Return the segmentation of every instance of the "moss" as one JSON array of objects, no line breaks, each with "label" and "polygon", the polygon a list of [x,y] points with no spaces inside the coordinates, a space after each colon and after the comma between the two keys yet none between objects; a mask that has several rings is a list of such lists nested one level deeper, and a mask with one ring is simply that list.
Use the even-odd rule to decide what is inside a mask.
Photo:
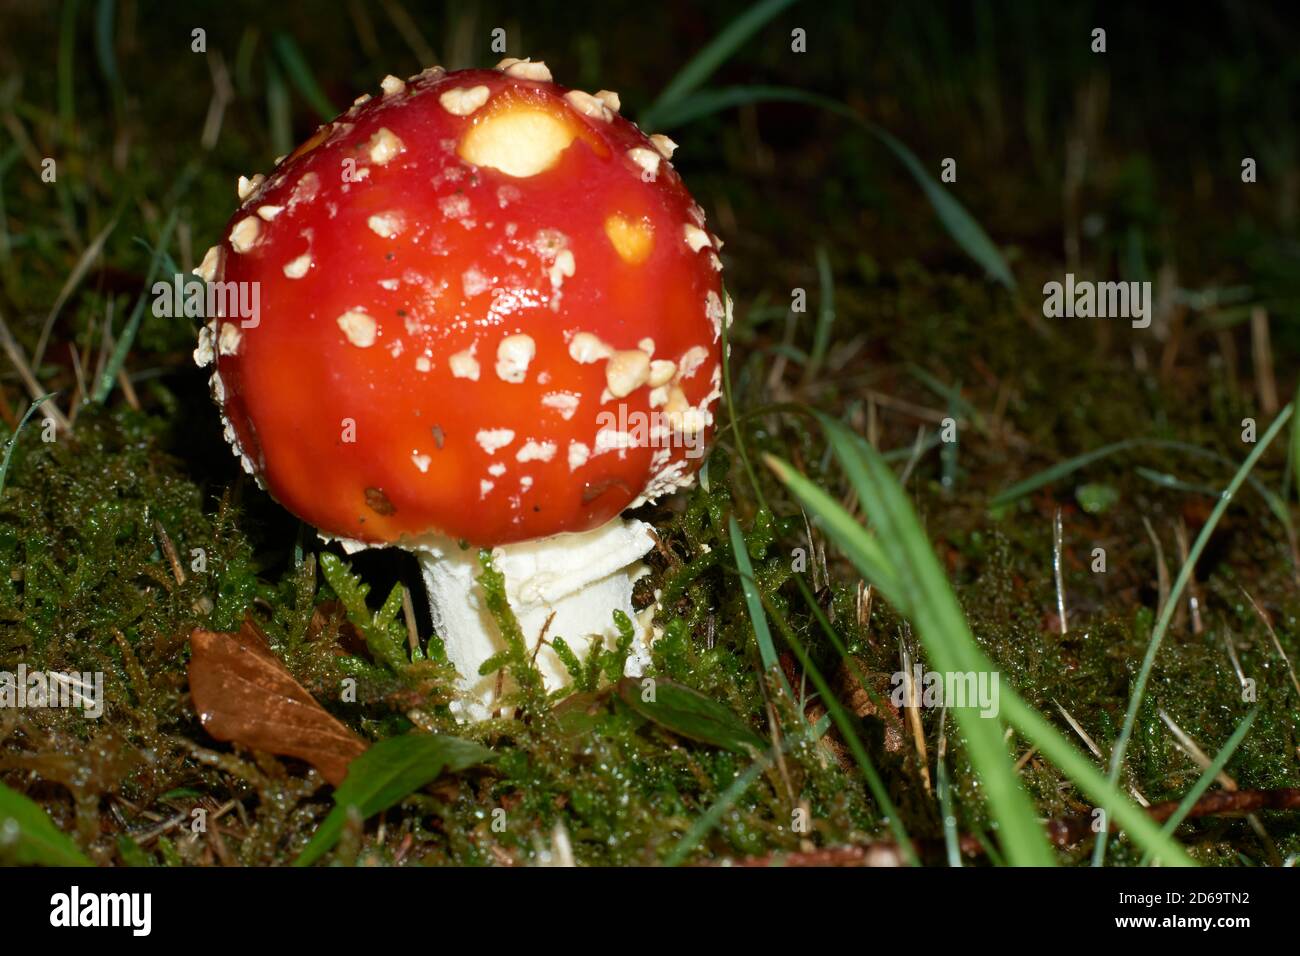
[{"label": "moss", "polygon": [[[761,774],[689,855],[690,862],[890,837],[859,772],[833,755],[838,732],[813,742],[795,704],[764,674],[726,533],[733,513],[770,612],[786,622],[829,678],[840,664],[792,577],[816,586],[815,600],[865,671],[890,675],[908,625],[877,596],[867,607],[851,568],[803,518],[757,457],[780,454],[846,502],[852,502],[815,429],[787,403],[799,401],[842,416],[885,449],[907,451],[937,414],[962,413],[961,442],[946,464],[932,451],[909,469],[909,489],[978,638],[1005,681],[1076,740],[1058,703],[1105,754],[1123,722],[1123,708],[1152,630],[1158,561],[1144,518],[1176,568],[1177,527],[1194,536],[1210,501],[1188,488],[1219,488],[1243,455],[1239,422],[1260,413],[1223,336],[1249,352],[1229,311],[1192,317],[1181,327],[1181,352],[1097,323],[1039,328],[1032,292],[1046,275],[1058,275],[1059,158],[1045,153],[1073,106],[1045,110],[1027,181],[1001,175],[1007,169],[978,118],[984,109],[964,109],[960,66],[928,73],[899,100],[888,83],[852,93],[904,140],[921,145],[940,128],[947,140],[975,144],[962,160],[963,196],[1000,244],[1009,247],[1023,290],[1017,300],[972,274],[909,182],[859,132],[785,112],[738,124],[711,118],[692,130],[690,184],[708,209],[726,210],[729,286],[739,299],[731,373],[758,490],[735,458],[738,433],[723,431],[708,483],[644,513],[659,534],[638,602],[661,592],[652,675],[688,685],[784,745],[782,761]],[[185,323],[145,314],[130,361],[142,412],[114,394],[110,411],[83,405],[73,434],[50,444],[32,427],[20,441],[0,500],[0,666],[105,671],[108,709],[98,722],[64,710],[0,711],[0,777],[34,796],[102,864],[287,863],[305,844],[331,804],[322,784],[301,765],[217,744],[205,735],[186,694],[187,636],[193,628],[234,629],[250,610],[293,676],[354,730],[371,740],[418,729],[469,732],[500,755],[406,800],[383,824],[351,822],[333,857],[339,861],[484,865],[531,859],[561,823],[584,863],[647,864],[664,859],[751,762],[744,756],[684,740],[623,706],[610,682],[620,674],[626,645],[580,657],[557,639],[573,691],[546,695],[505,607],[500,576],[486,561],[481,584],[510,646],[499,665],[515,685],[517,716],[458,729],[447,708],[452,676],[437,636],[421,620],[419,648],[408,646],[393,596],[401,583],[419,586],[391,553],[353,558],[350,571],[239,473],[221,438],[201,376],[188,365],[194,330]],[[133,306],[162,221],[177,203],[195,249],[216,234],[232,206],[231,181],[272,154],[256,66],[234,64],[238,93],[222,133],[220,150],[193,157],[193,131],[202,120],[185,92],[210,81],[199,57],[156,58],[140,85],[156,136],[121,136],[93,84],[77,84],[81,126],[75,143],[22,102],[35,141],[61,143],[59,193],[27,176],[3,180],[9,255],[0,258],[4,315],[29,353],[83,238],[120,216],[107,256],[63,309],[39,374],[64,392],[77,394],[68,345],[91,357],[101,345],[104,316]],[[1270,614],[1278,642],[1300,660],[1300,608],[1284,529],[1255,487],[1247,488],[1221,524],[1196,573],[1204,626],[1199,634],[1185,612],[1167,635],[1129,751],[1125,783],[1153,802],[1185,794],[1200,771],[1172,742],[1162,711],[1209,753],[1221,745],[1252,705],[1259,716],[1227,770],[1244,788],[1300,785],[1300,696],[1243,588]],[[1090,252],[1099,268],[1169,256],[1187,275],[1252,286],[1275,316],[1278,370],[1295,367],[1297,279],[1290,234],[1249,203],[1224,223],[1160,181],[1191,181],[1197,163],[1224,169],[1209,134],[1191,150],[1100,165],[1090,186],[1113,226]],[[855,726],[911,834],[935,839],[943,834],[911,740],[892,750],[882,722],[855,717]],[[825,246],[837,281],[835,338],[822,374],[800,383],[798,350],[812,340],[802,321],[785,340],[785,289],[806,288],[815,301],[808,249]],[[1090,467],[992,515],[990,497],[1023,476],[1081,452],[1135,437],[1182,443],[1151,445]],[[1270,858],[1271,850],[1240,820],[1198,820],[1182,836],[1199,860],[1223,865]],[[1088,811],[1088,802],[1014,735],[1008,743],[1043,816]],[[256,11],[267,32],[290,27],[320,62],[337,62],[339,94],[389,66],[357,65],[351,49],[324,59],[338,37],[291,21],[292,12]],[[990,828],[970,761],[950,720],[947,757],[961,827]],[[851,36],[799,76],[839,93],[866,59],[894,71],[911,67],[864,53]],[[1066,527],[1064,579],[1070,631],[1060,634],[1052,573],[1052,517],[1061,509]],[[158,823],[196,808],[221,812],[222,843]],[[1263,815],[1269,838],[1282,855],[1300,852],[1295,816]],[[645,63],[604,64],[626,71],[628,103],[649,102]],[[53,78],[33,70],[23,90],[33,103],[54,100]],[[148,17],[138,49],[163,49],[167,17]],[[1263,488],[1283,488],[1276,455],[1257,473]],[[1255,701],[1245,701],[1224,641],[1231,640]],[[921,714],[930,761],[938,748],[937,715]],[[792,832],[792,810],[806,805],[812,831]],[[779,388],[770,388],[773,362],[792,363]],[[1112,862],[1139,860],[1127,843],[1116,843]],[[1105,547],[1108,570],[1091,571],[1093,547]],[[356,700],[339,701],[340,682],[356,680]],[[1068,862],[1086,859],[1087,847],[1061,853]]]}]

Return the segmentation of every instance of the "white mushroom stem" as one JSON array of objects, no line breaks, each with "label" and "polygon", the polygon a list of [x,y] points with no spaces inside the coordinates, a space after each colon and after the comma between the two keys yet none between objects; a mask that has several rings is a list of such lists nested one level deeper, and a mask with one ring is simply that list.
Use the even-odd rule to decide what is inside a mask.
[{"label": "white mushroom stem", "polygon": [[[618,634],[613,615],[619,609],[632,621],[637,634],[624,671],[627,676],[640,676],[648,662],[647,621],[639,621],[632,605],[633,582],[647,570],[640,560],[653,546],[649,524],[620,517],[593,531],[561,535],[493,548],[493,566],[504,575],[507,598],[518,620],[529,652],[535,651],[544,629],[548,643],[537,651],[534,659],[549,691],[568,685],[570,676],[548,641],[560,635],[581,660],[598,641],[611,647]],[[451,707],[460,719],[485,720],[497,707],[498,675],[479,676],[479,667],[493,655],[505,649],[505,642],[489,611],[477,579],[482,573],[477,548],[461,548],[453,542],[439,541],[412,548],[419,560],[430,604],[434,632],[443,639],[447,655],[460,674],[459,698]]]}]

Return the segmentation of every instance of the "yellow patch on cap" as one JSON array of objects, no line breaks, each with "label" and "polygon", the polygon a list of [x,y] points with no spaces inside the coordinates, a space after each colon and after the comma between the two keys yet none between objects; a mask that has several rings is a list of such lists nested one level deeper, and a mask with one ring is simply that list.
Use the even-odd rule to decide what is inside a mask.
[{"label": "yellow patch on cap", "polygon": [[606,218],[604,225],[606,235],[621,258],[630,265],[639,265],[648,258],[654,247],[654,238],[653,227],[647,219],[633,220],[619,214],[613,214]]},{"label": "yellow patch on cap", "polygon": [[460,142],[458,152],[461,158],[477,166],[493,168],[514,177],[525,178],[536,175],[550,168],[578,134],[573,125],[560,113],[529,102],[510,101],[502,97],[500,106],[477,118]]}]

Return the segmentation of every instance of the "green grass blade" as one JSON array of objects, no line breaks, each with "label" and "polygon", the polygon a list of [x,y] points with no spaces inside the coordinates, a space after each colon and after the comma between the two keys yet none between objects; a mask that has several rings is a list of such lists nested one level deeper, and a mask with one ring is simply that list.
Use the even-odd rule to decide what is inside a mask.
[{"label": "green grass blade", "polygon": [[[995,670],[975,644],[956,597],[902,489],[889,468],[869,445],[855,441],[855,436],[836,420],[818,415],[838,459],[865,472],[865,480],[853,483],[866,512],[879,530],[879,541],[898,573],[899,594],[889,598],[913,619],[937,670],[948,672],[978,672]],[[1052,865],[1056,861],[1037,819],[1037,812],[1019,782],[1003,739],[1000,720],[983,717],[970,706],[952,710],[964,738],[972,761],[984,784],[991,813],[998,819],[1000,835],[1009,860],[1016,865]]]},{"label": "green grass blade", "polygon": [[768,758],[763,758],[752,764],[740,775],[733,782],[706,811],[697,818],[690,828],[664,860],[664,866],[674,867],[680,865],[703,839],[718,823],[735,802],[744,794],[766,768],[770,762]]},{"label": "green grass blade", "polygon": [[804,381],[811,381],[815,379],[824,361],[830,345],[831,335],[835,317],[834,279],[828,255],[824,246],[819,246],[816,251],[816,261],[820,293],[820,302],[812,352],[804,372]]},{"label": "green grass blade", "polygon": [[[1154,629],[1134,684],[1125,718],[1111,754],[1108,778],[1113,785],[1118,779],[1157,653],[1170,625],[1183,593],[1192,577],[1197,562],[1214,530],[1247,477],[1292,414],[1294,406],[1289,404],[1279,414],[1224,490],[1193,544],[1165,603],[1165,607]],[[1101,838],[1094,853],[1094,864],[1099,866],[1104,859],[1106,839]]]},{"label": "green grass blade", "polygon": [[959,868],[963,866],[958,832],[946,756],[946,735],[945,725],[947,712],[945,708],[940,717],[940,742],[936,756],[936,792],[940,808],[947,861],[950,867]]},{"label": "green grass blade", "polygon": [[826,97],[793,88],[765,86],[746,86],[707,90],[681,98],[665,107],[656,117],[659,128],[670,128],[727,109],[746,104],[767,101],[795,102],[818,107],[850,120],[872,134],[901,162],[921,188],[946,230],[964,251],[992,277],[1009,289],[1015,289],[1014,276],[1001,253],[986,232],[953,195],[932,177],[914,153],[900,141],[882,128],[864,119],[846,105]]},{"label": "green grass blade", "polygon": [[[993,665],[975,643],[948,582],[900,486],[878,454],[832,418],[818,416],[851,480],[858,475],[860,500],[879,531],[875,549],[886,551],[887,559],[899,568],[895,580],[876,578],[871,567],[858,561],[860,555],[874,551],[869,536],[835,500],[802,478],[787,464],[771,457],[767,461],[844,552],[899,610],[914,620],[937,670],[992,671]],[[1001,714],[1018,729],[1079,788],[1111,812],[1111,816],[1143,846],[1153,850],[1167,863],[1190,863],[1177,843],[1165,837],[1146,813],[1132,803],[1057,730],[1007,686],[1001,689]],[[990,809],[998,820],[1007,855],[1011,863],[1051,863],[1053,859],[1037,822],[1037,813],[1016,780],[996,722],[980,718],[974,710],[962,708],[953,710],[973,761],[987,789]]]},{"label": "green grass blade", "polygon": [[292,37],[284,33],[277,33],[273,40],[273,44],[284,68],[294,86],[323,121],[327,122],[333,119],[339,112],[332,104],[319,85],[306,59]]},{"label": "green grass blade", "polygon": [[[793,703],[798,699],[779,663],[752,566],[746,543],[734,514],[729,517],[728,530],[745,600],[758,646],[765,676],[770,677],[774,674],[788,699]],[[806,720],[801,709],[798,715],[802,724],[806,727]]]},{"label": "green grass blade", "polygon": [[10,168],[21,156],[21,145],[14,143],[9,150],[0,155],[0,263],[7,264],[11,259],[12,242],[8,226],[8,217],[4,197],[4,180]]},{"label": "green grass blade", "polygon": [[947,402],[957,412],[982,434],[987,434],[987,428],[978,409],[962,396],[960,386],[952,386],[942,381],[922,367],[913,363],[908,363],[907,370],[912,376]]},{"label": "green grass blade", "polygon": [[736,518],[733,514],[729,519],[728,529],[736,563],[740,573],[742,590],[750,616],[764,670],[771,673],[774,669],[780,674],[779,662],[754,578],[752,565],[745,541]]},{"label": "green grass blade", "polygon": [[62,7],[57,68],[57,95],[59,119],[65,138],[71,141],[76,127],[75,93],[74,80],[77,68],[76,57],[77,19],[80,4],[78,0],[66,0]]},{"label": "green grass blade", "polygon": [[655,128],[660,130],[674,128],[716,113],[759,102],[791,102],[814,106],[861,123],[861,117],[845,105],[830,98],[795,88],[763,85],[744,85],[746,86],[723,87],[698,91],[665,106],[657,112]]},{"label": "green grass blade", "polygon": [[767,455],[765,461],[808,509],[817,515],[822,526],[845,554],[866,577],[887,593],[897,593],[897,580],[891,564],[873,535],[867,532],[826,492],[780,459]]},{"label": "green grass blade", "polygon": [[[738,426],[734,428],[735,446],[756,498],[761,507],[769,509],[761,486],[753,469],[746,446],[743,429]],[[740,422],[735,406],[729,362],[723,361],[723,398],[729,422]],[[722,356],[727,357],[731,355],[730,332],[731,322],[725,317],[721,326]],[[725,313],[729,318],[733,313],[734,303],[724,285],[722,289]],[[706,464],[700,471],[707,474],[707,459]],[[702,484],[708,477],[701,477]]]},{"label": "green grass blade", "polygon": [[153,286],[164,258],[177,220],[178,210],[174,206],[165,222],[153,255],[144,287],[104,369],[91,397],[93,402],[102,404],[111,392],[118,373],[123,367],[132,347],[144,314],[144,310],[151,299]]},{"label": "green grass blade", "polygon": [[[1292,475],[1296,485],[1297,499],[1300,500],[1300,416],[1292,426],[1290,452]],[[1298,387],[1295,399],[1292,403],[1293,407],[1300,407],[1300,387]]]},{"label": "green grass blade", "polygon": [[106,82],[116,98],[121,95],[121,83],[116,58],[114,36],[116,9],[115,0],[98,0],[95,13],[95,26],[94,30],[96,57]]},{"label": "green grass blade", "polygon": [[0,462],[0,496],[2,496],[12,456],[22,431],[30,419],[45,402],[55,396],[56,392],[50,392],[34,400],[19,422],[13,434],[7,443],[3,458]]},{"label": "green grass blade", "polygon": [[853,676],[858,682],[870,701],[877,707],[886,707],[884,699],[872,690],[870,682],[846,647],[817,601],[816,597],[801,576],[795,576],[794,580],[815,620]]},{"label": "green grass blade", "polygon": [[1003,490],[992,499],[991,506],[997,508],[1010,504],[1034,491],[1071,474],[1096,461],[1112,455],[1144,444],[1143,439],[1126,439],[1121,441],[1108,444],[1053,465],[1046,469]]},{"label": "green grass blade", "polygon": [[[1258,707],[1250,711],[1240,723],[1212,761],[1205,769],[1192,789],[1186,794],[1174,813],[1164,824],[1163,831],[1166,836],[1172,837],[1177,828],[1224,768],[1248,733],[1258,713]],[[1142,859],[1141,865],[1148,865],[1151,861],[1152,855],[1149,850]]]},{"label": "green grass blade", "polygon": [[268,118],[269,136],[274,153],[278,156],[286,155],[292,152],[294,145],[292,130],[291,109],[289,92],[281,71],[274,58],[267,56],[266,61],[266,94]]},{"label": "green grass blade", "polygon": [[[1007,488],[994,497],[990,503],[991,508],[998,509],[1013,503],[1028,494],[1069,475],[1101,459],[1136,448],[1152,448],[1176,451],[1194,457],[1211,460],[1229,465],[1235,471],[1238,462],[1216,452],[1180,441],[1151,438],[1134,438],[1109,444],[1058,463]],[[1262,497],[1273,514],[1286,529],[1291,529],[1291,519],[1286,505],[1281,496],[1252,475],[1247,477],[1247,481]],[[1145,478],[1151,476],[1139,471]],[[1297,440],[1293,433],[1293,443]]]},{"label": "green grass blade", "polygon": [[39,805],[24,795],[0,784],[0,863],[15,866],[89,866],[93,865],[70,838],[57,828]]},{"label": "green grass blade", "polygon": [[1051,762],[1099,807],[1104,808],[1109,819],[1113,820],[1131,835],[1135,843],[1152,853],[1166,865],[1190,866],[1195,865],[1177,841],[1163,833],[1158,825],[1145,810],[1139,807],[1125,795],[1081,752],[1037,711],[1010,689],[1003,687],[1002,692],[1002,710],[1008,721],[1039,749],[1040,753]]},{"label": "green grass blade", "polygon": [[985,231],[954,196],[929,174],[916,155],[894,136],[872,123],[869,128],[909,171],[920,186],[945,227],[963,249],[994,278],[1008,289],[1015,289],[1015,281],[1010,269],[1000,252]]},{"label": "green grass blade", "polygon": [[[993,665],[975,643],[948,582],[900,486],[873,448],[834,419],[819,414],[823,427],[833,434],[832,443],[841,458],[855,454],[866,461],[882,500],[874,510],[866,505],[880,529],[882,541],[898,540],[911,550],[911,568],[900,558],[896,560],[905,592],[909,585],[920,585],[899,606],[918,608],[913,616],[925,641],[926,621],[936,609],[945,616],[943,632],[952,642],[947,660],[956,660],[959,666],[948,666],[943,657],[935,654],[940,670],[993,671]],[[1162,836],[1147,814],[1122,795],[1112,779],[1108,781],[1078,750],[1010,688],[1002,688],[1002,713],[1087,794],[1103,805],[1146,846],[1155,848],[1166,862],[1191,863],[1179,846]],[[974,711],[959,708],[955,712],[962,733],[969,737],[966,727]],[[888,523],[893,518],[900,522],[891,533]]]},{"label": "green grass blade", "polygon": [[[910,865],[919,865],[920,861],[902,819],[860,738],[856,726],[798,638],[781,617],[776,615],[783,634],[799,659],[801,666],[809,676],[828,711],[828,715],[837,727],[863,775],[868,787],[880,810],[886,817],[902,854]],[[814,615],[844,661],[851,664],[851,658],[803,581],[796,576],[796,581]],[[852,670],[865,691],[869,685],[854,664]]]},{"label": "green grass blade", "polygon": [[1218,491],[1213,488],[1183,480],[1173,475],[1142,466],[1135,466],[1133,474],[1162,488],[1173,491],[1205,495],[1212,497],[1217,497]]},{"label": "green grass blade", "polygon": [[119,222],[119,218],[116,214],[105,227],[93,238],[64,282],[46,318],[36,345],[31,355],[31,367],[38,370],[44,358],[50,334],[62,308],[100,257],[107,241]]},{"label": "green grass blade", "polygon": [[695,90],[719,68],[765,24],[785,9],[793,4],[796,0],[761,0],[736,18],[702,49],[680,70],[641,117],[641,126],[648,131],[655,131],[658,114]]}]

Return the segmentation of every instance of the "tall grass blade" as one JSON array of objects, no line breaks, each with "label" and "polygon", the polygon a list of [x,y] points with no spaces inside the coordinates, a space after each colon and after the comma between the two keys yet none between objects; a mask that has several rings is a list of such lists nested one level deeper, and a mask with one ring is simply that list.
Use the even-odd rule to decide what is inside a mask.
[{"label": "tall grass blade", "polygon": [[34,400],[26,411],[6,445],[3,458],[0,462],[0,496],[2,496],[11,459],[22,431],[32,417],[45,402],[55,396],[56,392],[50,392]]},{"label": "tall grass blade", "polygon": [[735,802],[746,792],[770,763],[769,758],[764,757],[751,764],[719,797],[706,811],[697,818],[688,831],[674,847],[664,861],[664,866],[675,867],[682,863],[702,840],[718,823]]},{"label": "tall grass blade", "polygon": [[[1290,452],[1291,472],[1296,485],[1297,499],[1300,500],[1300,416],[1292,426]],[[1300,388],[1298,388],[1295,399],[1292,404],[1293,407],[1300,407]]]},{"label": "tall grass blade", "polygon": [[288,89],[280,69],[274,58],[266,57],[266,92],[268,116],[269,135],[274,153],[278,156],[290,154],[294,147],[292,130],[290,98]]},{"label": "tall grass blade", "polygon": [[991,276],[1009,289],[1015,289],[1014,277],[1005,259],[985,231],[958,200],[926,171],[924,166],[911,150],[884,129],[864,119],[848,106],[827,97],[792,88],[767,86],[743,86],[701,91],[668,104],[655,116],[659,128],[671,128],[716,112],[751,103],[770,101],[794,102],[818,107],[854,122],[879,140],[902,164],[918,183],[946,230],[964,251]]},{"label": "tall grass blade", "polygon": [[332,104],[319,85],[306,59],[292,37],[284,33],[277,33],[272,41],[284,68],[294,86],[323,121],[327,122],[333,119],[339,112]]},{"label": "tall grass blade", "polygon": [[812,352],[804,373],[804,381],[809,382],[815,380],[829,349],[835,316],[834,278],[828,255],[824,246],[819,246],[816,251],[816,262],[819,282],[820,302]]},{"label": "tall grass blade", "polygon": [[118,373],[123,367],[131,349],[143,317],[144,311],[151,298],[151,291],[165,257],[178,216],[178,209],[173,207],[164,224],[152,257],[145,285],[104,369],[91,397],[92,402],[102,404],[111,392]]},{"label": "tall grass blade", "polygon": [[[898,594],[889,597],[915,623],[936,669],[945,672],[991,672],[994,668],[976,646],[954,594],[902,488],[875,450],[858,441],[842,424],[826,416],[818,415],[838,460],[851,463],[854,485],[865,512],[879,530],[878,540],[895,569]],[[954,717],[965,739],[972,762],[981,776],[1009,861],[1019,865],[1050,865],[1056,862],[1037,819],[1036,810],[1018,781],[998,720],[984,717],[972,707],[953,708]]]},{"label": "tall grass blade", "polygon": [[752,566],[744,538],[736,518],[733,514],[729,520],[729,535],[741,579],[741,587],[751,619],[764,670],[770,673],[775,670],[780,673],[777,655],[754,577]]},{"label": "tall grass blade", "polygon": [[947,861],[950,867],[959,868],[963,866],[959,837],[946,756],[946,720],[947,712],[946,707],[940,716],[939,735],[939,744],[936,757],[936,791],[940,808]]},{"label": "tall grass blade", "polygon": [[1015,282],[1009,266],[986,232],[953,195],[931,176],[913,152],[894,136],[878,126],[870,123],[869,128],[909,171],[920,186],[945,227],[963,249],[995,279],[1008,289],[1015,289]]},{"label": "tall grass blade", "polygon": [[657,129],[658,115],[694,91],[737,51],[760,28],[783,10],[793,4],[796,0],[762,0],[737,17],[687,63],[669,83],[641,117],[641,126],[649,132]]},{"label": "tall grass blade", "polygon": [[[1293,413],[1294,405],[1288,404],[1279,414],[1224,490],[1189,551],[1151,636],[1145,655],[1134,683],[1124,721],[1111,753],[1108,778],[1113,785],[1118,779],[1157,654],[1180,602],[1181,596],[1191,580],[1195,566],[1219,522],[1247,477]],[[1103,833],[1094,852],[1093,865],[1100,865],[1104,860],[1106,841]]]},{"label": "tall grass blade", "polygon": [[[904,493],[886,464],[872,448],[833,419],[818,417],[879,535],[876,541],[834,499],[797,474],[789,464],[769,455],[768,463],[844,552],[899,610],[914,621],[936,670],[963,672],[993,671],[994,667],[975,642],[945,575]],[[1017,781],[997,722],[979,717],[970,707],[953,709],[973,763],[983,782],[1010,863],[1044,865],[1054,860],[1038,824],[1036,811]],[[1152,850],[1167,864],[1191,863],[1177,843],[1164,835],[1146,813],[1132,803],[1053,726],[1007,686],[1000,689],[1002,716],[1028,739],[1086,794],[1103,806],[1144,847]],[[897,574],[876,577],[881,566],[859,560],[885,553],[886,568],[897,566]]]},{"label": "tall grass blade", "polygon": [[1191,866],[1195,864],[1175,839],[1164,834],[1152,818],[1125,795],[1083,754],[1037,711],[1011,690],[1004,687],[1001,692],[1003,713],[1007,720],[1068,778],[1099,807],[1104,808],[1108,820],[1113,820],[1128,832],[1136,844],[1151,852],[1166,865]]},{"label": "tall grass blade", "polygon": [[[1171,837],[1179,826],[1226,765],[1248,733],[1258,713],[1258,708],[1254,708],[1246,715],[1212,761],[1204,770],[1197,782],[1185,796],[1175,811],[1164,824],[1163,832]],[[1152,854],[1148,851],[1143,857],[1140,865],[1148,865],[1151,861]]]},{"label": "tall grass blade", "polygon": [[1142,439],[1127,439],[1108,444],[1055,464],[1005,489],[994,497],[990,503],[992,507],[997,508],[1013,503],[1028,494],[1069,475],[1097,461],[1132,448],[1140,447],[1147,443]]},{"label": "tall grass blade", "polygon": [[845,554],[863,573],[870,580],[887,593],[898,593],[899,587],[893,567],[874,536],[863,529],[834,498],[804,476],[778,460],[768,457],[768,462],[800,501],[817,515],[822,526]]},{"label": "tall grass blade", "polygon": [[[1101,459],[1136,448],[1152,448],[1176,451],[1191,456],[1227,464],[1235,470],[1238,462],[1216,452],[1180,441],[1150,438],[1135,438],[1112,443],[1055,464],[1003,490],[991,500],[990,507],[997,509],[1004,507],[1045,486],[1063,478]],[[1291,528],[1291,519],[1286,505],[1281,496],[1253,476],[1248,476],[1247,481],[1262,497],[1273,514],[1286,529]]]},{"label": "tall grass blade", "polygon": [[74,80],[77,67],[76,58],[77,18],[80,5],[79,0],[66,0],[62,7],[57,68],[57,97],[59,118],[65,140],[73,140],[76,127],[75,94]]},{"label": "tall grass blade", "polygon": [[[903,856],[913,866],[920,862],[902,819],[861,740],[856,726],[798,638],[780,615],[775,614],[783,634],[799,659],[801,666],[809,676],[827,709],[829,717],[835,724],[859,767],[880,810],[886,817]],[[860,672],[804,582],[797,575],[795,580],[823,631],[828,636],[845,663],[851,665],[854,674],[865,691],[870,685]]]},{"label": "tall grass blade", "polygon": [[[792,703],[798,700],[779,662],[766,617],[744,537],[734,514],[729,517],[728,530],[736,564],[741,578],[742,589],[759,649],[765,677],[769,678],[774,674],[787,697]],[[801,723],[807,728],[806,719],[801,708],[798,712]]]},{"label": "tall grass blade", "polygon": [[121,83],[116,58],[114,36],[116,9],[115,0],[98,0],[95,13],[95,43],[96,57],[103,75],[115,98],[121,95]]},{"label": "tall grass blade", "polygon": [[39,368],[44,357],[50,334],[61,310],[99,257],[109,237],[118,223],[118,217],[114,216],[106,227],[97,234],[88,245],[76,265],[63,284],[45,320],[40,337],[32,355],[31,366],[35,371]]}]

